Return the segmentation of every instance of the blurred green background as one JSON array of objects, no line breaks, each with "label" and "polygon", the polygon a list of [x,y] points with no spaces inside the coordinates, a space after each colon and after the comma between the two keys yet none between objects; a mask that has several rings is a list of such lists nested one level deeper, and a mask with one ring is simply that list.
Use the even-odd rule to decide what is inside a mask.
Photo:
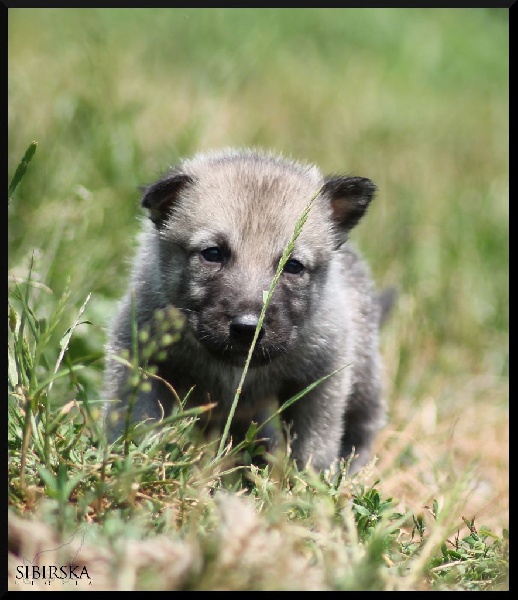
[{"label": "blurred green background", "polygon": [[[379,286],[396,285],[400,293],[397,308],[383,335],[389,400],[405,410],[431,393],[445,417],[454,405],[482,411],[489,394],[506,409],[508,336],[508,9],[9,9],[8,14],[8,171],[11,178],[30,141],[38,141],[38,150],[9,206],[9,275],[23,281],[33,253],[35,257],[34,277],[43,285],[33,292],[38,311],[49,310],[69,284],[71,295],[63,316],[70,326],[89,292],[93,294],[84,316],[93,324],[77,327],[70,352],[76,354],[101,351],[106,327],[125,284],[139,226],[139,186],[151,182],[180,157],[225,146],[261,146],[318,164],[323,171],[365,176],[377,182],[380,192],[369,213],[351,236],[367,257]],[[96,395],[102,366],[101,361],[84,376]],[[458,392],[481,376],[486,382],[480,392]]]}]

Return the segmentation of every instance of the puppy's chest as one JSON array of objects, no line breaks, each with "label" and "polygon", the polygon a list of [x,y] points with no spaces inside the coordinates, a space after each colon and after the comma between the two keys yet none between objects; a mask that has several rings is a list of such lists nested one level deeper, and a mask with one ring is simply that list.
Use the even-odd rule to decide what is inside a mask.
[{"label": "puppy's chest", "polygon": [[249,369],[243,383],[241,383],[243,368],[230,366],[217,362],[199,360],[188,364],[175,365],[170,363],[162,364],[160,370],[160,375],[171,384],[182,398],[189,394],[191,404],[203,404],[214,401],[218,406],[218,410],[228,411],[241,384],[241,389],[239,397],[239,409],[244,411],[248,407],[256,407],[277,397],[281,382],[281,377],[273,365]]},{"label": "puppy's chest", "polygon": [[[273,399],[277,399],[279,384],[279,379],[276,375],[275,370],[270,367],[271,366],[258,369],[250,369],[247,374],[241,388],[238,407],[239,411],[245,411],[250,409],[254,409],[261,405],[269,402]],[[234,399],[236,392],[239,388],[242,375],[242,369],[238,368],[232,368],[224,371],[220,370],[217,377],[216,389],[218,389],[220,397],[219,400],[222,406],[226,409],[230,407]]]}]

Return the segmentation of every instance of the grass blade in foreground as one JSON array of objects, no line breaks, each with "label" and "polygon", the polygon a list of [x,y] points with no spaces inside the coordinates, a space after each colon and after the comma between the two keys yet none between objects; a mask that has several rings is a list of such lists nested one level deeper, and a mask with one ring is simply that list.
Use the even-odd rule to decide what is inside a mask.
[{"label": "grass blade in foreground", "polygon": [[33,157],[36,151],[37,146],[37,142],[33,142],[29,146],[24,155],[17,168],[12,180],[11,181],[8,190],[8,197],[10,202],[15,191],[25,174],[29,164]]}]

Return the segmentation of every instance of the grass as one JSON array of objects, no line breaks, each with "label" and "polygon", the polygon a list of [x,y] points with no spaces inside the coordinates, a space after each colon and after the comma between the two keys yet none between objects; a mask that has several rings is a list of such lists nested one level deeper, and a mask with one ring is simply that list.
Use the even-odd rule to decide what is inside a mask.
[{"label": "grass", "polygon": [[[330,589],[337,590],[506,589],[508,585],[508,12],[503,9],[9,9],[9,19],[9,421],[9,586],[17,590],[16,566],[38,554],[64,565],[74,557],[88,568],[93,589]],[[398,285],[400,300],[382,335],[390,422],[376,441],[377,461],[351,481],[344,473],[336,480],[297,470],[280,455],[267,468],[237,468],[231,446],[200,443],[193,430],[194,414],[186,414],[163,433],[149,431],[142,441],[107,445],[98,425],[105,331],[127,276],[138,225],[138,186],[153,180],[181,155],[227,145],[261,145],[317,163],[324,171],[370,176],[381,190],[369,213],[352,236],[368,259],[379,286]]]},{"label": "grass", "polygon": [[[46,564],[80,563],[89,576],[80,579],[80,589],[93,582],[94,589],[272,589],[357,590],[432,589],[498,589],[505,585],[508,563],[507,530],[498,535],[465,519],[466,534],[447,537],[452,527],[452,508],[456,508],[467,481],[462,481],[449,494],[443,507],[435,499],[426,516],[399,512],[391,498],[382,497],[372,479],[372,465],[357,478],[349,479],[344,464],[337,478],[297,470],[285,456],[277,455],[265,468],[234,466],[235,450],[228,444],[222,454],[212,442],[200,446],[193,429],[195,414],[192,410],[179,414],[168,429],[148,432],[137,441],[123,438],[109,446],[99,425],[98,408],[90,402],[76,376],[75,364],[62,371],[49,361],[45,351],[51,326],[58,325],[63,303],[59,302],[48,329],[32,311],[18,286],[13,293],[10,318],[12,339],[9,417],[10,586],[23,585],[16,577],[15,564],[39,563],[35,558],[44,552]],[[78,399],[52,412],[49,408],[48,394],[61,377],[67,377]],[[63,351],[80,319],[81,314],[67,331]],[[39,584],[59,588],[64,584],[56,580]]]}]

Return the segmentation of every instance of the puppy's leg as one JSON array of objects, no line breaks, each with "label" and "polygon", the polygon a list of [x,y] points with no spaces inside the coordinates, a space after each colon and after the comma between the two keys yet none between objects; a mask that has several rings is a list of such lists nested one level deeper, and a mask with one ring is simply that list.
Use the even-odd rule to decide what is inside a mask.
[{"label": "puppy's leg", "polygon": [[343,421],[346,399],[339,385],[334,382],[325,381],[297,401],[280,415],[290,430],[292,456],[300,468],[304,468],[309,460],[312,467],[316,470],[329,468],[336,464],[340,455]]},{"label": "puppy's leg", "polygon": [[371,459],[371,448],[374,437],[380,428],[385,422],[385,408],[383,403],[377,378],[370,376],[354,384],[345,413],[344,424],[344,431],[341,444],[340,456],[347,460],[353,452],[356,457],[352,462],[349,473],[353,474],[362,468]]}]

